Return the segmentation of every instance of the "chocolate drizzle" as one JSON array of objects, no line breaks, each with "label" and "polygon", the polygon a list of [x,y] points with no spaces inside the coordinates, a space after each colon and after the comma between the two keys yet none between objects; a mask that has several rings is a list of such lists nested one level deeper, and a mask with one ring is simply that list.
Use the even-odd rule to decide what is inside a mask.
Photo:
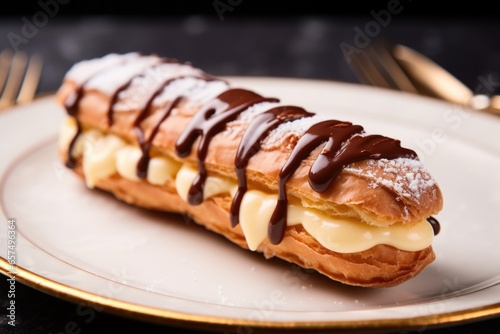
[{"label": "chocolate drizzle", "polygon": [[400,141],[378,135],[364,135],[362,127],[351,123],[334,120],[328,120],[312,125],[300,138],[280,172],[278,182],[278,201],[268,227],[268,237],[271,243],[278,244],[282,241],[287,225],[287,214],[288,200],[286,192],[286,183],[296,170],[304,159],[311,155],[312,151],[322,143],[326,142],[322,150],[313,163],[309,172],[309,183],[316,192],[324,192],[328,190],[332,182],[346,165],[358,161],[368,159],[380,159],[384,158],[391,159],[402,157],[413,158],[417,156],[414,151],[400,147]]},{"label": "chocolate drizzle", "polygon": [[[358,135],[354,136],[347,141],[347,138],[342,138],[342,131],[337,132],[333,131],[321,154],[317,158],[311,168],[309,175],[309,182],[311,186],[315,191],[320,192],[326,191],[334,180],[346,165],[355,162],[368,159],[395,159],[400,157],[411,158],[416,158],[417,154],[413,151],[400,146],[400,141],[392,139],[379,135],[374,135],[366,136]],[[342,147],[340,146],[345,142],[347,144]],[[359,126],[348,126],[354,128]]]},{"label": "chocolate drizzle", "polygon": [[136,76],[132,76],[129,80],[118,87],[113,93],[111,97],[111,102],[108,107],[107,114],[107,119],[108,127],[112,126],[114,122],[114,113],[113,109],[118,99],[120,93],[128,88],[131,84],[134,78],[140,76],[138,75]]},{"label": "chocolate drizzle", "polygon": [[[137,177],[144,179],[147,177],[147,171],[150,159],[149,152],[151,144],[162,122],[169,116],[171,112],[182,99],[178,97],[168,106],[160,120],[155,126],[148,139],[146,140],[140,124],[146,116],[155,98],[172,82],[179,79],[190,77],[207,81],[217,80],[203,72],[199,75],[187,75],[174,77],[164,81],[149,97],[143,107],[139,110],[138,115],[133,125],[142,153],[142,155],[137,166]],[[83,95],[83,88],[85,84],[100,72],[99,71],[88,78],[82,83],[76,87],[74,91],[66,98],[64,105],[67,113],[75,119],[77,124],[77,130],[69,145],[66,166],[73,169],[76,165],[76,160],[72,153],[76,144],[78,138],[82,131],[82,127],[76,116],[79,103]],[[129,88],[135,78],[144,76],[144,71],[133,75],[112,92],[107,112],[107,119],[108,127],[112,126],[114,122],[114,107],[118,100],[120,93]],[[165,58],[161,58],[158,63],[152,66],[156,66],[167,63],[173,63],[181,65],[175,59]],[[124,64],[120,62],[114,66],[118,66]]]},{"label": "chocolate drizzle", "polygon": [[[83,94],[83,86],[88,80],[82,84],[75,89],[75,91],[68,96],[64,104],[67,111],[68,115],[74,117],[77,123],[77,131],[71,141],[69,146],[67,159],[66,166],[73,169],[76,165],[76,160],[72,153],[75,145],[79,136],[81,132],[81,125],[76,117],[79,103]],[[108,126],[111,127],[113,123],[113,109],[114,105],[118,99],[119,93],[129,87],[131,83],[135,76],[132,76],[129,80],[116,89],[113,93],[111,97],[111,102],[108,107],[107,116]]]},{"label": "chocolate drizzle", "polygon": [[72,168],[76,167],[76,160],[72,153],[76,144],[78,138],[82,131],[82,127],[80,123],[76,117],[78,108],[78,104],[82,96],[83,92],[83,85],[79,85],[71,94],[69,94],[64,103],[64,106],[66,110],[68,115],[73,117],[76,122],[77,130],[75,134],[71,140],[68,148],[68,152],[65,164],[68,168]]},{"label": "chocolate drizzle", "polygon": [[140,126],[141,123],[145,118],[154,100],[168,85],[174,81],[190,77],[193,78],[208,81],[216,80],[214,78],[207,76],[186,75],[168,79],[161,84],[149,97],[144,105],[139,111],[138,115],[134,122],[133,127],[135,133],[142,152],[142,155],[137,165],[137,169],[136,174],[139,178],[144,179],[146,178],[150,159],[150,149],[152,142],[162,123],[169,117],[172,110],[180,103],[183,98],[182,96],[177,97],[173,102],[168,105],[163,114],[153,129],[147,140],[143,131]]},{"label": "chocolate drizzle", "polygon": [[[74,148],[79,137],[82,131],[82,127],[77,117],[79,103],[83,95],[84,85],[91,80],[94,76],[107,68],[104,68],[90,76],[76,87],[66,98],[64,102],[64,106],[68,115],[74,118],[77,126],[77,130],[70,143],[65,165],[69,168],[76,168],[76,159],[73,155]],[[113,122],[112,109],[120,92],[128,87],[135,76],[132,76],[129,80],[119,87],[111,96],[111,102],[108,108],[107,115],[108,125],[111,126]],[[123,65],[123,62],[118,62],[115,66]]]},{"label": "chocolate drizzle", "polygon": [[234,227],[239,223],[239,213],[241,204],[243,197],[247,190],[246,168],[250,160],[260,149],[260,143],[268,135],[270,131],[274,129],[279,125],[283,123],[295,120],[300,118],[313,116],[314,114],[310,113],[299,107],[291,106],[279,106],[271,109],[254,117],[248,126],[241,140],[236,154],[235,163],[235,169],[238,180],[238,188],[231,205],[230,214],[231,225]]},{"label": "chocolate drizzle", "polygon": [[[114,114],[113,110],[114,106],[118,100],[120,93],[130,87],[134,79],[146,75],[142,72],[137,74],[133,75],[125,82],[116,89],[113,93],[111,98],[111,102],[109,105],[107,114],[108,124],[110,128],[113,124],[114,120],[113,118]],[[159,95],[167,85],[173,81],[183,77],[176,77],[167,80],[160,84],[159,88],[154,91],[147,100],[143,107],[141,108],[134,124],[134,128],[142,121],[155,97]],[[162,64],[171,63],[177,63],[177,61],[173,59],[167,58],[161,58],[158,64],[153,65],[158,66]]]},{"label": "chocolate drizzle", "polygon": [[140,110],[133,124],[133,128],[137,138],[142,154],[142,155],[138,162],[136,169],[136,175],[141,179],[145,179],[147,176],[147,171],[150,159],[149,153],[151,144],[157,131],[156,128],[160,126],[164,119],[168,117],[179,101],[176,100],[168,105],[162,117],[155,127],[155,128],[146,141],[145,135],[140,125],[146,116],[154,100],[172,80],[167,80],[160,85],[149,97],[146,102]]},{"label": "chocolate drizzle", "polygon": [[207,155],[209,145],[213,137],[225,129],[227,123],[236,119],[238,115],[249,107],[257,103],[264,102],[278,102],[278,100],[273,98],[265,98],[253,92],[242,89],[229,89],[210,102],[194,115],[177,140],[175,146],[178,157],[185,157],[189,155],[196,140],[201,136],[198,146],[197,155],[198,173],[191,186],[188,193],[188,202],[192,205],[197,205],[203,202],[203,190],[207,174],[205,166],[205,159]]},{"label": "chocolate drizzle", "polygon": [[431,216],[432,217],[428,217],[427,220],[430,224],[433,229],[434,235],[438,235],[440,231],[440,225],[439,221],[435,218]]},{"label": "chocolate drizzle", "polygon": [[170,115],[173,109],[182,101],[183,97],[179,96],[166,107],[160,120],[157,122],[149,136],[148,140],[145,140],[144,134],[142,130],[138,125],[134,126],[134,130],[137,136],[138,140],[142,153],[142,155],[138,162],[137,167],[136,173],[139,178],[144,179],[147,177],[147,173],[150,159],[150,149],[152,142],[158,131],[161,125]]}]

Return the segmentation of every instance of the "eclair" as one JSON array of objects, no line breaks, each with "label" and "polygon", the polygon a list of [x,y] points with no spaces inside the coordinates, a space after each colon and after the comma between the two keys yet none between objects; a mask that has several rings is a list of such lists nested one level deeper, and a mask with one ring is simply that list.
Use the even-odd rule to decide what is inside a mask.
[{"label": "eclair", "polygon": [[402,283],[422,272],[436,258],[431,246],[440,224],[434,217],[442,210],[443,200],[440,188],[413,150],[403,147],[398,139],[367,133],[361,125],[316,114],[305,107],[283,104],[278,97],[268,97],[210,75],[188,63],[158,56],[129,53],[109,55],[76,63],[67,72],[55,97],[68,115],[61,125],[59,140],[59,155],[65,165],[81,177],[87,187],[105,190],[124,202],[145,208],[182,214],[242,248],[262,253],[265,258],[276,257],[349,285],[368,287],[388,287]]}]

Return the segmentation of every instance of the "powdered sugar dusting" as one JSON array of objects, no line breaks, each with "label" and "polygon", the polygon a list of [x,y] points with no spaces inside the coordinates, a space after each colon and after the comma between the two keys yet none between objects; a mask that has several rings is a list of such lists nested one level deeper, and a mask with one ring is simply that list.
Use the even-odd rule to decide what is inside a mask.
[{"label": "powdered sugar dusting", "polygon": [[155,57],[138,57],[131,61],[127,61],[119,66],[111,67],[98,73],[89,79],[89,81],[85,83],[85,89],[94,89],[99,90],[109,95],[111,95],[120,87],[128,82],[131,78],[144,72],[149,67],[159,63],[161,58]]},{"label": "powdered sugar dusting", "polygon": [[142,108],[148,101],[151,95],[159,89],[166,82],[179,76],[190,75],[196,75],[200,73],[200,71],[190,66],[174,63],[160,63],[158,65],[146,68],[141,74],[133,78],[131,84],[124,90],[119,93],[119,103],[115,103],[114,110],[124,110]]},{"label": "powdered sugar dusting", "polygon": [[286,140],[291,136],[295,136],[299,137],[303,135],[311,126],[317,123],[328,119],[323,116],[315,115],[314,116],[301,118],[290,122],[286,122],[279,125],[276,129],[272,130],[267,138],[263,141],[262,146],[265,149],[271,149],[280,146]]},{"label": "powdered sugar dusting", "polygon": [[[142,75],[135,78],[132,86],[139,86],[144,88],[143,91],[155,89],[159,85],[163,84],[165,81],[173,79],[177,77],[183,76],[194,75],[201,75],[201,71],[192,67],[188,65],[179,64],[175,63],[163,63],[147,68]],[[134,87],[131,87],[132,90]]]},{"label": "powdered sugar dusting", "polygon": [[220,94],[228,89],[229,86],[226,82],[217,80],[218,81],[209,81],[209,82],[202,80],[197,80],[197,85],[194,86],[193,89],[188,92],[187,95],[190,101],[196,104],[203,104],[215,98]]},{"label": "powdered sugar dusting", "polygon": [[237,122],[241,122],[248,123],[256,116],[259,114],[263,113],[273,108],[280,106],[281,104],[277,102],[262,102],[253,105],[248,108],[243,112],[240,115],[237,121]]},{"label": "powdered sugar dusting", "polygon": [[155,99],[153,104],[158,105],[171,101],[180,96],[183,96],[189,99],[189,104],[200,105],[214,98],[222,92],[226,90],[228,86],[224,81],[208,81],[193,77],[184,77],[171,81]]},{"label": "powdered sugar dusting", "polygon": [[423,194],[427,192],[429,188],[434,186],[435,182],[425,168],[422,162],[418,160],[407,158],[399,158],[393,159],[367,160],[368,168],[359,168],[347,166],[345,171],[370,178],[372,180],[371,187],[375,188],[381,186],[386,187],[393,190],[403,197],[417,199]]},{"label": "powdered sugar dusting", "polygon": [[277,102],[261,102],[253,105],[248,108],[241,113],[236,120],[227,123],[225,133],[224,131],[223,135],[231,139],[235,139],[238,135],[242,135],[248,125],[256,116],[276,107],[281,106],[281,103]]},{"label": "powdered sugar dusting", "polygon": [[99,72],[103,70],[126,62],[135,58],[139,57],[139,54],[132,52],[133,53],[121,54],[109,54],[101,58],[96,58],[79,62],[73,65],[69,70],[65,76],[65,78],[73,81],[78,84],[82,84],[90,78]]}]

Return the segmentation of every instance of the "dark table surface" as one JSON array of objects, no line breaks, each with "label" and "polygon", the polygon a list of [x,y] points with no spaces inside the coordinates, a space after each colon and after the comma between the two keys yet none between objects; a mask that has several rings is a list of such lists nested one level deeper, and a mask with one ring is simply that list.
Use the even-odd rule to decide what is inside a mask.
[{"label": "dark table surface", "polygon": [[[301,13],[298,9],[293,15],[242,15],[244,2],[234,0],[232,9],[222,13],[211,6],[205,12],[185,10],[181,15],[113,15],[111,11],[100,15],[90,12],[85,15],[65,15],[65,1],[61,0],[46,21],[38,21],[39,27],[30,31],[25,28],[26,22],[34,23],[36,13],[46,9],[39,6],[29,14],[15,11],[8,16],[0,17],[0,49],[16,47],[32,53],[36,52],[42,55],[45,61],[39,93],[49,93],[57,89],[65,73],[74,62],[115,52],[119,53],[133,51],[152,53],[188,61],[214,75],[260,76],[273,76],[357,82],[342,53],[340,46],[342,42],[354,44],[357,32],[376,18],[369,10],[383,10],[383,6],[359,9],[354,15],[334,15],[318,10]],[[491,15],[467,17],[465,11],[459,15],[445,16],[394,14],[389,22],[373,38],[387,38],[414,48],[429,56],[449,70],[474,90],[481,85],[481,78],[491,78],[494,90],[500,83],[500,21]],[[8,281],[0,278],[0,333],[154,333],[167,332],[175,327],[144,322],[98,311],[93,321],[86,321],[77,312],[76,305],[21,284],[16,286],[16,327],[8,326],[6,316]],[[441,328],[402,328],[400,332],[455,333],[497,333],[500,328],[500,316],[467,323],[457,323]],[[404,3],[403,11],[409,14],[417,3]],[[182,333],[196,333],[188,329],[176,329]],[[68,328],[68,323],[76,323],[76,327]]]}]

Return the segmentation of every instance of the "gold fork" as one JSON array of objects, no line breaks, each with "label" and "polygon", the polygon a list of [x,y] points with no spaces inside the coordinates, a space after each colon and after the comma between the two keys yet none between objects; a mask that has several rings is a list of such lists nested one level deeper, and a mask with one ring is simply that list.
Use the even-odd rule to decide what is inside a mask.
[{"label": "gold fork", "polygon": [[37,87],[39,82],[43,63],[41,56],[35,54],[29,57],[24,51],[19,51],[14,53],[9,49],[0,52],[0,111],[13,105],[26,103],[32,101],[35,96]]},{"label": "gold fork", "polygon": [[487,96],[475,93],[443,68],[424,56],[409,48],[402,45],[393,44],[387,41],[375,41],[350,57],[350,65],[360,81],[365,84],[413,93],[443,100],[474,109],[500,115],[500,95]]},{"label": "gold fork", "polygon": [[393,45],[386,41],[375,41],[363,48],[358,52],[351,55],[350,60],[350,66],[360,82],[369,85],[391,89],[418,94],[427,95],[425,91],[415,85],[408,77],[400,65],[393,56]]}]

